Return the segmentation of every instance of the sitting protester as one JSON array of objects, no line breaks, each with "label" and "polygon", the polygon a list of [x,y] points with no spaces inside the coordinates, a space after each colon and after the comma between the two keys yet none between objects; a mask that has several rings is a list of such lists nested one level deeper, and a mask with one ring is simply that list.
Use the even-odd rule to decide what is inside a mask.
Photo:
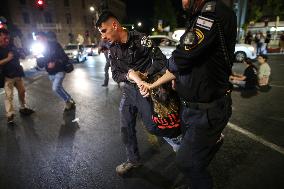
[{"label": "sitting protester", "polygon": [[259,67],[258,78],[258,84],[260,88],[265,88],[269,86],[269,78],[271,73],[271,69],[268,63],[267,62],[268,58],[267,55],[259,55],[257,59],[260,65]]},{"label": "sitting protester", "polygon": [[246,66],[246,68],[243,75],[235,74],[231,75],[229,79],[232,84],[237,86],[243,89],[256,89],[257,83],[257,68],[253,65],[252,61],[248,58],[243,61],[243,62]]}]

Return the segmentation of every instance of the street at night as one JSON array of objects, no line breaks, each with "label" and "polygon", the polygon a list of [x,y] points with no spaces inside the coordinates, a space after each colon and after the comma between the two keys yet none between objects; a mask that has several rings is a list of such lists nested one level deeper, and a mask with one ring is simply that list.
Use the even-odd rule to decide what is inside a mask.
[{"label": "street at night", "polygon": [[[153,142],[149,142],[149,136],[138,118],[137,127],[138,142],[143,163],[142,167],[133,170],[124,177],[118,176],[115,171],[115,167],[125,160],[125,150],[120,137],[119,114],[118,108],[121,95],[121,88],[111,79],[108,87],[102,87],[104,76],[103,70],[105,62],[104,55],[95,56],[89,56],[85,63],[75,64],[75,70],[66,77],[63,84],[73,97],[76,102],[76,109],[68,112],[63,113],[64,103],[52,92],[50,83],[45,72],[36,72],[25,78],[27,98],[28,104],[37,111],[29,117],[25,117],[16,112],[15,122],[14,126],[7,126],[4,111],[4,90],[0,91],[0,105],[2,112],[0,116],[0,188],[6,189],[70,188],[79,189],[83,188],[108,189],[171,189],[184,183],[184,178],[174,164],[175,154],[169,145],[159,138],[158,145]],[[283,77],[284,67],[283,55],[269,55],[269,63],[272,70],[271,83],[272,89],[268,92],[261,92],[250,98],[243,98],[238,90],[232,93],[233,103],[233,114],[224,132],[225,137],[224,144],[210,165],[210,169],[214,179],[215,188],[222,189],[254,189],[281,188],[284,184],[284,140],[283,136],[284,130],[284,75]],[[234,67],[235,72],[242,70],[241,64],[236,63]],[[18,107],[17,93],[14,94],[15,106]]]}]

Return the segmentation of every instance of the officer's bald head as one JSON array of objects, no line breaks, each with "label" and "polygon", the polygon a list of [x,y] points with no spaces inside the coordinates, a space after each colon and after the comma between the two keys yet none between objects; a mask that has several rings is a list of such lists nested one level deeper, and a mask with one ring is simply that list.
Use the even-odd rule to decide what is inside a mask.
[{"label": "officer's bald head", "polygon": [[96,27],[99,28],[101,27],[103,23],[109,24],[113,22],[119,23],[117,18],[112,12],[108,11],[104,11],[99,17],[96,23]]}]

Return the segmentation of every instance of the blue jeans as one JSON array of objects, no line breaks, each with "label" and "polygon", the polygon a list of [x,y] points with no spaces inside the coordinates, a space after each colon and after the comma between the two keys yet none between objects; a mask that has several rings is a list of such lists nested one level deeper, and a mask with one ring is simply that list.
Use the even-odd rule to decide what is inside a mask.
[{"label": "blue jeans", "polygon": [[62,85],[63,80],[65,76],[65,73],[63,72],[59,72],[54,75],[49,75],[49,78],[52,83],[52,90],[61,98],[66,102],[71,99],[71,97],[65,90]]}]

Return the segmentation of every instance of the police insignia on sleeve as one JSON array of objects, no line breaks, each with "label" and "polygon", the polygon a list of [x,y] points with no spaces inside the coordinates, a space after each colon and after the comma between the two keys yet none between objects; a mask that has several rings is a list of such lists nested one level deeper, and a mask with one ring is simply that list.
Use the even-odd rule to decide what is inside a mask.
[{"label": "police insignia on sleeve", "polygon": [[183,42],[184,48],[184,49],[188,51],[189,50],[193,49],[194,48],[204,40],[204,35],[202,31],[198,29],[193,29],[193,31],[187,33],[185,37]]},{"label": "police insignia on sleeve", "polygon": [[211,30],[212,26],[214,22],[214,20],[210,19],[205,17],[199,16],[196,22],[196,26],[197,26],[204,29],[209,30]]},{"label": "police insignia on sleeve", "polygon": [[152,47],[152,40],[145,36],[143,36],[141,40],[141,45],[145,47]]}]

